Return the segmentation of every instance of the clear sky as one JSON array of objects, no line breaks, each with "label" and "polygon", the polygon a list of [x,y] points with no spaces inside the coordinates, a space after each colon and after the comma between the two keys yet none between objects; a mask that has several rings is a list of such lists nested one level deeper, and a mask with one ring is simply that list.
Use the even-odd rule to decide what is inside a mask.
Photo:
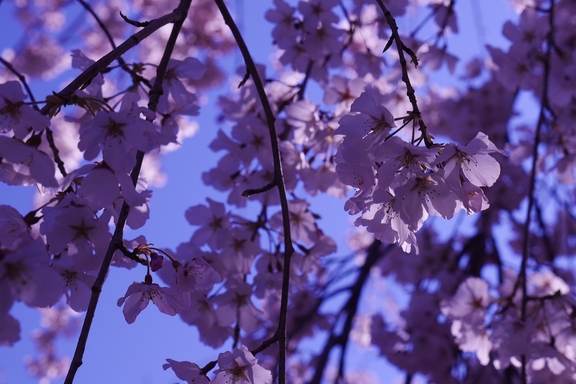
[{"label": "clear sky", "polygon": [[[112,268],[104,287],[88,343],[83,366],[78,371],[76,382],[83,384],[122,383],[133,384],[172,383],[177,381],[172,372],[163,372],[161,367],[166,358],[194,361],[202,366],[219,354],[198,341],[196,329],[186,325],[178,318],[164,315],[151,305],[141,313],[134,324],[128,325],[116,303],[131,282],[142,280],[143,272],[139,267],[134,271]],[[205,202],[206,195],[215,198],[222,195],[201,183],[201,174],[215,164],[220,155],[209,152],[208,147],[218,129],[214,121],[215,111],[212,105],[201,108],[201,115],[197,118],[200,128],[195,136],[185,141],[183,148],[165,156],[164,165],[169,181],[164,188],[154,190],[154,196],[150,204],[151,218],[142,230],[127,232],[126,239],[143,234],[159,248],[173,248],[190,237],[193,229],[186,221],[183,213],[188,207]],[[486,41],[498,41],[502,20],[510,16],[510,11],[501,0],[487,1],[473,0],[469,2],[457,2],[465,20],[459,24],[464,36],[450,40],[455,52],[462,52],[463,46],[468,55],[485,54],[481,44]],[[35,353],[29,335],[39,322],[37,311],[17,303],[11,312],[22,324],[22,340],[13,348],[0,347],[0,383],[34,383],[25,370],[22,358]],[[259,62],[265,62],[271,51],[271,26],[262,16],[273,1],[249,1],[237,12],[244,16],[243,29],[248,45]],[[311,208],[322,216],[321,227],[338,239],[340,252],[346,253],[343,234],[351,218],[342,210],[343,202],[330,198],[319,198]],[[13,204],[23,215],[31,209],[32,188],[23,189],[0,184],[0,204]],[[18,26],[10,18],[12,2],[1,2],[0,7],[0,52],[23,35],[14,32]],[[39,99],[59,87],[53,81],[47,89],[37,84],[34,89]],[[71,356],[76,339],[60,343],[60,351]],[[227,63],[228,67],[242,64],[238,55]],[[234,0],[230,4],[238,6],[242,0]],[[210,99],[214,101],[216,93],[210,93]],[[476,22],[472,21],[472,13],[476,13]],[[476,36],[478,31],[482,31],[484,36]],[[231,347],[228,342],[221,350]],[[482,10],[480,19],[477,10]]]}]

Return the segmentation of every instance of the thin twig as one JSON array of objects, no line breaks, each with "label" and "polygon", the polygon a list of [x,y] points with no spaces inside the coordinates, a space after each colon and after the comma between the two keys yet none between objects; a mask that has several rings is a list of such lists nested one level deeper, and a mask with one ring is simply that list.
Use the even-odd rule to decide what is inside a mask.
[{"label": "thin twig", "polygon": [[[166,25],[174,22],[178,20],[182,17],[179,7],[172,12],[150,22],[151,23],[130,37],[115,49],[111,51],[89,67],[64,88],[64,89],[56,95],[67,103],[74,93],[99,73],[107,68],[112,62],[132,48],[139,44],[143,40],[159,29]],[[54,105],[49,103],[42,108],[41,113],[47,114]]]},{"label": "thin twig", "polygon": [[259,96],[265,114],[270,136],[274,167],[274,182],[278,188],[283,221],[284,246],[285,250],[283,271],[282,290],[279,321],[277,332],[279,344],[279,374],[278,378],[279,384],[284,384],[286,381],[286,331],[288,298],[290,282],[291,258],[294,251],[291,238],[290,221],[286,191],[283,175],[278,140],[275,125],[275,117],[274,115],[255,64],[240,32],[229,12],[223,0],[215,0],[225,22],[229,27],[236,41],[243,56],[247,70],[251,75]]},{"label": "thin twig", "polygon": [[[522,259],[518,281],[520,282],[522,290],[521,317],[522,322],[526,320],[526,315],[528,298],[527,287],[527,265],[529,257],[530,231],[531,214],[535,203],[535,198],[534,194],[535,188],[538,157],[538,149],[541,138],[541,131],[546,119],[545,113],[548,105],[547,98],[550,69],[551,44],[552,34],[554,30],[553,17],[554,1],[552,1],[550,11],[549,22],[551,27],[547,38],[548,42],[545,53],[544,64],[543,85],[541,99],[541,106],[535,134],[532,156],[532,160],[528,196],[528,204],[524,226],[523,234]],[[527,384],[528,380],[526,371],[527,365],[527,358],[526,354],[521,354],[521,379],[522,383]],[[516,283],[512,296],[513,298],[516,291],[517,285]]]},{"label": "thin twig", "polygon": [[130,19],[120,11],[121,12],[119,12],[122,19],[127,23],[134,26],[139,27],[143,27],[147,26],[150,22],[150,21],[141,22],[135,21]]},{"label": "thin twig", "polygon": [[402,75],[402,80],[406,86],[406,92],[413,109],[411,113],[412,117],[418,124],[425,145],[429,148],[433,146],[432,136],[428,132],[427,128],[422,117],[418,107],[414,89],[409,79],[406,59],[404,55],[405,51],[409,55],[416,66],[417,66],[417,61],[415,61],[415,55],[401,40],[396,22],[390,12],[384,4],[382,0],[376,0],[384,14],[385,17],[391,29],[392,37],[395,41],[400,63]]},{"label": "thin twig", "polygon": [[[35,110],[39,111],[36,100],[33,94],[31,89],[28,84],[24,75],[15,69],[13,65],[4,59],[0,57],[0,62],[11,72],[17,77],[27,91],[29,97],[32,102],[32,106]],[[55,143],[52,130],[48,126],[45,130],[48,143],[53,153],[54,159],[61,174],[65,177],[67,173],[65,169],[64,163],[59,156],[59,151]]]},{"label": "thin twig", "polygon": [[65,177],[67,174],[63,160],[61,159],[59,155],[59,151],[55,143],[53,132],[48,126],[45,130],[47,140],[53,154],[55,163],[56,163],[59,170],[62,176]]},{"label": "thin twig", "polygon": [[[85,9],[85,10],[91,14],[99,26],[106,36],[111,45],[113,49],[117,48],[112,36],[106,26],[90,5],[86,1],[82,0],[77,0]],[[135,79],[139,82],[143,83],[150,87],[151,85],[149,81],[143,77],[137,74],[134,70],[129,68],[129,67],[121,56],[116,59],[119,63],[120,67],[131,75],[133,80]]]},{"label": "thin twig", "polygon": [[454,7],[456,0],[451,0],[447,8],[446,14],[440,26],[440,30],[438,31],[435,43],[435,45],[437,45],[439,41],[444,35],[450,19],[450,16],[454,15]]},{"label": "thin twig", "polygon": [[[92,292],[89,304],[74,355],[72,362],[65,380],[65,384],[72,384],[76,373],[78,369],[83,363],[83,356],[91,326],[102,288],[115,251],[119,249],[123,239],[123,230],[131,208],[124,200],[119,216],[114,233],[108,247],[97,277],[92,288]],[[150,98],[148,106],[150,110],[155,111],[159,98],[162,93],[163,81],[171,55],[173,51],[176,40],[189,9],[192,0],[182,0],[179,5],[173,12],[150,23],[150,27],[156,28],[149,32],[147,36],[159,27],[157,20],[172,20],[174,25],[163,56],[157,70],[157,74],[155,82],[150,92]],[[136,185],[141,168],[144,156],[143,151],[138,151],[136,155],[136,163],[130,175],[133,185]],[[80,87],[83,83],[75,80],[70,84],[75,84]],[[64,90],[68,92],[74,92],[70,85]],[[114,54],[110,53],[104,57],[112,58]],[[93,67],[94,65],[83,73],[83,75]],[[122,45],[117,49],[121,50]]]},{"label": "thin twig", "polygon": [[20,72],[9,62],[1,57],[0,58],[0,63],[1,63],[11,72],[17,77],[22,84],[26,90],[30,99],[33,103],[32,107],[37,110],[39,109],[35,98],[28,84],[24,75]]}]

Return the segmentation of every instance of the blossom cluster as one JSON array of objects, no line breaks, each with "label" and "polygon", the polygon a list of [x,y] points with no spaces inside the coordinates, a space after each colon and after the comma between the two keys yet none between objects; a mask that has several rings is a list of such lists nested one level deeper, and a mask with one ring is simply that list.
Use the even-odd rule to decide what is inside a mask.
[{"label": "blossom cluster", "polygon": [[[200,0],[167,5],[155,0],[82,3],[95,24],[83,27],[80,40],[61,45],[58,34],[69,14],[61,2],[16,2],[16,16],[25,29],[42,31],[15,55],[2,56],[0,78],[0,181],[12,186],[37,186],[36,209],[26,214],[0,204],[0,345],[11,346],[20,340],[20,324],[11,311],[16,301],[39,309],[52,320],[37,338],[41,357],[27,361],[35,376],[50,379],[65,372],[68,361],[56,354],[53,341],[70,330],[66,322],[71,311],[92,314],[109,266],[141,270],[142,280],[126,283],[126,292],[116,301],[129,325],[152,303],[160,311],[198,329],[199,341],[221,352],[212,359],[192,355],[190,361],[167,360],[163,367],[185,382],[269,384],[273,382],[370,382],[370,373],[347,368],[349,353],[373,344],[389,363],[406,372],[408,382],[418,373],[435,383],[498,382],[517,377],[524,382],[564,383],[576,380],[574,274],[569,267],[576,247],[574,144],[576,33],[573,0],[514,0],[519,19],[506,21],[501,30],[510,47],[488,45],[488,59],[469,58],[461,78],[466,86],[455,89],[432,86],[436,72],[444,68],[453,75],[463,68],[449,38],[461,30],[459,7],[453,0],[406,0],[400,1],[274,0],[264,17],[271,25],[275,51],[271,65],[245,63],[230,77],[217,59],[233,51],[236,40],[223,18],[224,1]],[[167,250],[152,245],[161,238],[126,239],[125,227],[139,232],[150,218],[152,189],[166,182],[160,166],[165,153],[179,147],[195,129],[200,107],[227,78],[235,89],[217,99],[218,127],[208,148],[221,157],[202,174],[202,182],[223,193],[225,202],[214,196],[195,202],[182,214],[191,227],[189,239]],[[329,195],[341,199],[356,227],[349,240],[352,256],[336,250],[337,238],[325,228],[312,197]],[[37,100],[27,82],[56,76],[67,69],[76,79],[62,91]],[[537,100],[540,110],[535,120],[514,119],[525,95]],[[411,18],[416,8],[429,15],[411,31],[395,21]],[[168,18],[180,35],[176,40],[153,28]],[[138,45],[131,55],[122,55],[116,41]],[[308,347],[310,337],[327,341],[312,352]],[[389,286],[407,293],[398,303]],[[126,6],[133,14],[117,16]]]}]

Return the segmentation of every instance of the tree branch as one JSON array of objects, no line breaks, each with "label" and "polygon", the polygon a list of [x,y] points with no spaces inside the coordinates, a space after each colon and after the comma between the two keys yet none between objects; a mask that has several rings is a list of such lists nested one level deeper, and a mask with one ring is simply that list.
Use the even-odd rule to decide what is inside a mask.
[{"label": "tree branch", "polygon": [[[65,380],[65,384],[72,384],[76,373],[78,369],[83,363],[83,356],[91,326],[94,317],[100,294],[112,260],[115,251],[119,249],[123,239],[123,230],[131,208],[124,200],[119,216],[113,236],[108,248],[96,279],[92,288],[92,292],[89,304],[72,362]],[[192,0],[181,0],[179,6],[172,13],[156,20],[168,20],[167,16],[174,17],[173,21],[174,25],[161,61],[157,69],[157,74],[155,82],[150,92],[150,98],[148,106],[152,111],[156,111],[158,100],[162,92],[163,81],[172,52],[182,25],[185,19]],[[133,185],[136,185],[141,168],[144,156],[144,152],[138,151],[136,157],[136,163],[130,175]],[[72,91],[70,84],[65,90]],[[158,25],[155,20],[149,25]],[[98,62],[83,73],[87,72],[97,64]],[[83,83],[73,81],[74,84],[81,84]],[[104,57],[113,56],[109,54]]]},{"label": "tree branch", "polygon": [[254,62],[239,30],[229,12],[223,0],[215,0],[225,22],[229,27],[238,45],[244,59],[247,70],[251,75],[260,99],[266,117],[270,138],[274,164],[274,182],[278,188],[283,221],[284,243],[285,250],[279,322],[277,332],[279,344],[279,374],[278,379],[280,384],[286,383],[286,324],[288,301],[290,282],[291,258],[294,251],[291,238],[290,221],[286,191],[283,175],[278,140],[275,125],[275,117],[269,102],[261,80]]},{"label": "tree branch", "polygon": [[[111,51],[89,67],[64,88],[64,89],[56,95],[66,103],[69,102],[71,96],[86,83],[99,73],[107,68],[112,62],[132,48],[139,44],[142,40],[149,36],[157,30],[168,24],[173,23],[185,16],[179,6],[172,12],[152,21],[144,28],[133,35],[116,48]],[[42,108],[41,113],[46,114],[55,106],[51,103],[47,103],[47,105]]]},{"label": "tree branch", "polygon": [[[554,30],[553,18],[554,10],[554,1],[551,1],[551,6],[549,20],[551,29],[548,33],[546,50],[543,64],[544,68],[542,93],[540,102],[541,106],[535,132],[528,195],[528,204],[523,232],[522,259],[518,281],[520,282],[522,291],[521,316],[522,321],[526,321],[527,304],[528,300],[527,285],[527,265],[529,257],[530,231],[531,214],[535,203],[535,195],[534,197],[538,157],[538,149],[541,138],[541,131],[546,119],[545,113],[548,105],[548,86],[550,70],[550,64],[552,41],[552,34]],[[528,380],[526,371],[527,365],[527,358],[526,354],[521,354],[521,379],[522,383],[527,384]],[[517,283],[512,295],[513,298],[517,288]]]},{"label": "tree branch", "polygon": [[[111,45],[113,49],[116,49],[117,47],[108,29],[90,5],[86,1],[82,0],[77,0],[85,9],[85,10],[91,14],[99,26],[106,36]],[[116,58],[121,68],[131,75],[134,80],[135,78],[140,82],[142,82],[149,86],[151,86],[148,80],[143,77],[139,75],[132,69],[131,70],[121,56]]]},{"label": "tree branch", "polygon": [[416,66],[418,65],[415,55],[401,40],[396,22],[392,15],[384,4],[382,0],[376,0],[384,14],[385,17],[391,29],[392,37],[396,45],[402,72],[402,79],[405,84],[407,89],[406,92],[413,109],[411,118],[417,122],[422,136],[421,137],[424,141],[425,145],[429,148],[433,146],[432,136],[428,132],[427,128],[422,117],[418,107],[414,89],[411,83],[408,75],[407,62],[403,52],[405,52],[409,55]]},{"label": "tree branch", "polygon": [[340,345],[342,348],[340,357],[341,361],[339,367],[339,375],[343,377],[344,371],[344,360],[348,342],[348,338],[352,327],[354,318],[356,314],[363,287],[369,276],[371,268],[386,254],[395,246],[391,244],[384,250],[380,250],[382,243],[378,240],[374,240],[367,250],[367,256],[364,265],[361,267],[359,276],[351,289],[351,295],[346,303],[340,311],[340,314],[346,312],[346,318],[344,326],[341,332],[337,335],[332,333],[325,345],[324,349],[317,362],[314,377],[308,384],[320,384],[322,381],[323,374],[327,364],[330,353],[333,347]]}]

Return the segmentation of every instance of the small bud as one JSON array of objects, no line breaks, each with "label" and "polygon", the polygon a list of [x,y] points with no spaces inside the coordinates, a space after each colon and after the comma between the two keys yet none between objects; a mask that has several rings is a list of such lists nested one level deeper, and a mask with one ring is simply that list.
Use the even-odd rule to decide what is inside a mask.
[{"label": "small bud", "polygon": [[151,252],[150,256],[151,260],[150,266],[152,271],[155,272],[162,268],[164,263],[164,257],[160,255],[159,255],[155,252]]}]

